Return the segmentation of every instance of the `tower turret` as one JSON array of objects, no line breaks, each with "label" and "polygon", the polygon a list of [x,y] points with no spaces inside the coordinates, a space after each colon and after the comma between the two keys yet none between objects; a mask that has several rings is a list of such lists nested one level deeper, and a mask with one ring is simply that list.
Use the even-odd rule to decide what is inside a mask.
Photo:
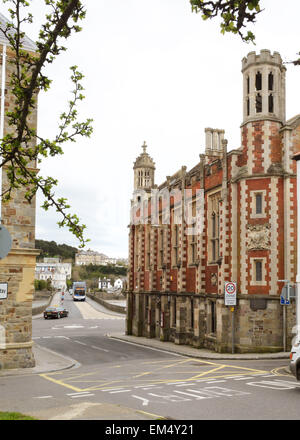
[{"label": "tower turret", "polygon": [[280,54],[276,52],[272,55],[269,50],[264,49],[258,54],[251,52],[242,60],[243,86],[243,125],[249,121],[268,120],[284,123],[286,118],[285,99],[285,77],[286,69],[283,65]]},{"label": "tower turret", "polygon": [[134,190],[138,190],[142,189],[146,191],[150,191],[154,186],[155,164],[153,160],[146,151],[147,146],[145,141],[142,147],[143,151],[138,157],[135,162],[133,167],[134,171]]}]

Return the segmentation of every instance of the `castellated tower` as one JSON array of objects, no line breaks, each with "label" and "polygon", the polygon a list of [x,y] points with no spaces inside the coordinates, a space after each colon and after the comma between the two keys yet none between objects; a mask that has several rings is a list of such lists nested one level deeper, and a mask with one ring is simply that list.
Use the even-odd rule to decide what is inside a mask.
[{"label": "castellated tower", "polygon": [[261,50],[259,54],[251,51],[242,61],[243,87],[243,121],[241,127],[242,142],[241,155],[236,163],[239,169],[236,181],[240,197],[238,199],[239,233],[236,239],[239,244],[239,269],[237,275],[240,291],[254,294],[279,295],[282,285],[278,280],[294,280],[294,268],[295,248],[290,238],[296,232],[293,218],[294,210],[295,175],[291,158],[291,146],[286,133],[293,131],[286,120],[286,104],[285,79],[286,69],[278,52],[272,53],[268,50]]},{"label": "castellated tower", "polygon": [[276,52],[272,55],[269,50],[262,50],[258,55],[254,52],[250,52],[247,57],[243,58],[242,62],[243,84],[243,124],[252,121],[267,120],[285,123],[285,78],[286,68],[283,66],[280,54]]},{"label": "castellated tower", "polygon": [[243,85],[243,111],[242,134],[242,143],[245,153],[247,150],[247,168],[248,174],[257,174],[266,173],[274,167],[281,167],[282,157],[282,149],[280,133],[280,129],[285,123],[286,116],[285,103],[285,77],[286,69],[283,65],[280,54],[276,52],[272,55],[269,50],[261,50],[260,54],[251,51],[242,61]]}]

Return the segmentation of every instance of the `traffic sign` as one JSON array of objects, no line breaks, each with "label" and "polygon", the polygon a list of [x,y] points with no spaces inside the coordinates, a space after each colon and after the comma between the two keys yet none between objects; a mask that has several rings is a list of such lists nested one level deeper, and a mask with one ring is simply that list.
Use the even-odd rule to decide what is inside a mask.
[{"label": "traffic sign", "polygon": [[281,291],[280,302],[281,305],[290,305],[290,299],[296,297],[296,291],[295,286],[292,286],[289,281],[288,281],[286,285],[283,287]]},{"label": "traffic sign", "polygon": [[8,288],[8,283],[0,283],[0,300],[5,299],[7,298]]},{"label": "traffic sign", "polygon": [[2,259],[6,257],[10,250],[12,245],[12,241],[11,236],[9,232],[4,226],[0,224],[0,259]]},{"label": "traffic sign", "polygon": [[280,304],[283,305],[290,305],[290,303],[289,299],[287,299],[283,296],[281,294],[280,299]]},{"label": "traffic sign", "polygon": [[236,282],[225,282],[225,305],[231,306],[235,306],[236,304],[237,287]]}]

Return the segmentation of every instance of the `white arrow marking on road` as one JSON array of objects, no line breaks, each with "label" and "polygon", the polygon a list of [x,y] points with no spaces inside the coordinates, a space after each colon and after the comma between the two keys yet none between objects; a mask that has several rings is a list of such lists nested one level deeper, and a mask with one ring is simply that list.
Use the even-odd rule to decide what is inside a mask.
[{"label": "white arrow marking on road", "polygon": [[142,405],[145,406],[147,406],[149,404],[149,400],[145,398],[144,398],[134,395],[131,396],[137,399],[139,399],[143,401]]}]

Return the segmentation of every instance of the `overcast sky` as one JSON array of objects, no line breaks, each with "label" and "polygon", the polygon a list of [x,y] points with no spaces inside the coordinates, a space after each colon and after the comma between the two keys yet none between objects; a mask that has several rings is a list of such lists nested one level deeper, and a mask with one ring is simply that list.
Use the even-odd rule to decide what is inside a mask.
[{"label": "overcast sky", "polygon": [[[73,210],[87,226],[86,236],[91,239],[88,247],[113,257],[127,257],[129,212],[130,200],[133,189],[133,162],[142,151],[141,146],[146,141],[149,153],[156,163],[156,183],[160,184],[166,176],[174,173],[184,164],[189,170],[199,162],[199,154],[204,152],[205,138],[204,127],[224,128],[229,150],[240,147],[240,125],[242,121],[242,86],[241,59],[253,50],[269,49],[280,53],[284,61],[294,60],[300,49],[300,0],[263,0],[264,11],[258,17],[256,25],[250,29],[256,33],[256,45],[243,43],[237,35],[221,35],[218,20],[204,22],[199,15],[192,13],[189,0],[83,0],[88,14],[82,25],[84,30],[70,39],[67,52],[59,56],[48,72],[53,81],[50,92],[39,96],[39,132],[41,136],[54,137],[57,130],[57,117],[66,107],[72,88],[69,78],[69,66],[77,64],[84,75],[85,101],[81,104],[79,113],[81,118],[93,117],[94,133],[90,139],[78,139],[77,143],[66,146],[64,156],[45,160],[40,168],[40,174],[56,177],[59,181],[57,194],[68,198]],[[77,247],[78,242],[67,229],[60,229],[57,225],[59,218],[55,211],[45,212],[37,207],[36,238],[64,243]],[[300,68],[287,64],[287,120],[300,112]],[[34,24],[26,28],[27,35],[35,41],[43,17],[42,0],[33,0],[31,9],[36,20]],[[3,4],[1,12],[8,15]],[[42,204],[42,198],[38,197],[38,206]]]}]

